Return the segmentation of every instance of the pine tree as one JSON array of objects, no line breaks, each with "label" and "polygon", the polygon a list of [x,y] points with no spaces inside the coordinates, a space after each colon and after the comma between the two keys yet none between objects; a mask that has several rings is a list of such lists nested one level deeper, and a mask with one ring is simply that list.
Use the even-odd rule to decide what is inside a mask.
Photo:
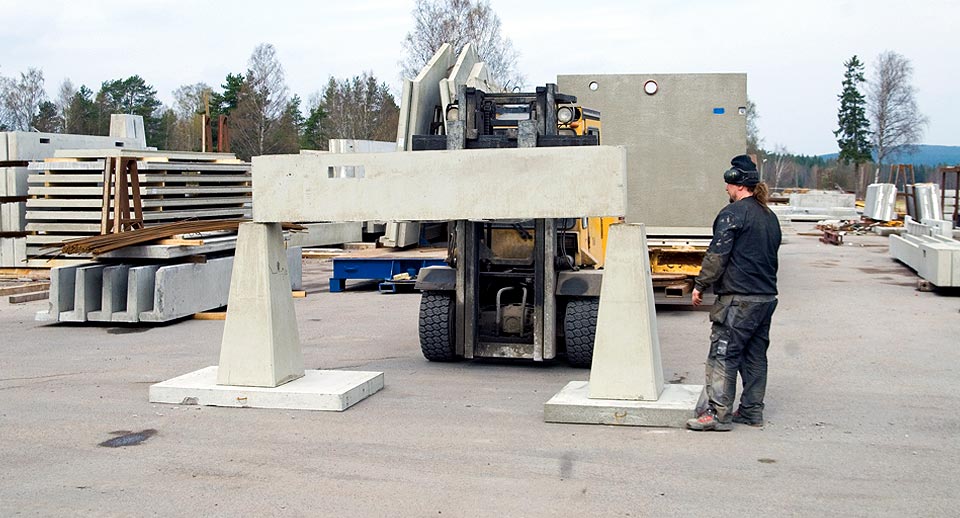
[{"label": "pine tree", "polygon": [[859,90],[859,85],[865,81],[863,66],[855,54],[852,58],[844,63],[846,70],[844,76],[842,92],[838,96],[840,107],[838,111],[838,129],[834,132],[839,148],[839,160],[845,163],[854,163],[857,171],[860,172],[860,165],[871,160],[871,150],[869,124],[866,114],[866,98]]}]

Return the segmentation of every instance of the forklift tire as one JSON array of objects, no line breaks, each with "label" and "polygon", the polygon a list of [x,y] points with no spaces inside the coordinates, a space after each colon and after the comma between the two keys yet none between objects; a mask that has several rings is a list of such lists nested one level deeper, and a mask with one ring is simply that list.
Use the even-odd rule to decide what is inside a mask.
[{"label": "forklift tire", "polygon": [[455,350],[455,322],[454,311],[456,306],[453,292],[433,291],[423,291],[421,297],[419,317],[419,339],[423,356],[429,361],[454,361],[458,360]]},{"label": "forklift tire", "polygon": [[574,367],[590,368],[592,361],[594,342],[596,332],[599,298],[595,297],[573,299],[568,302],[563,320],[567,359],[570,365]]}]

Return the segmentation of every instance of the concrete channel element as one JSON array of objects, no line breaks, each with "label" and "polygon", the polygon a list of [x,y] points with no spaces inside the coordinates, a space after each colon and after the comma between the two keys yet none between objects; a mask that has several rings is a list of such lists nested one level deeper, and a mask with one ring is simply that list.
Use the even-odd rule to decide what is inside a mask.
[{"label": "concrete channel element", "polygon": [[[36,313],[36,320],[43,322],[98,322],[157,323],[166,322],[223,306],[227,304],[234,257],[212,258],[203,263],[184,263],[168,265],[146,265],[140,266],[124,263],[96,263],[83,265],[52,268],[49,305],[48,310]],[[291,281],[290,289],[300,289],[302,285],[302,273],[301,248],[287,248],[287,260]]]},{"label": "concrete channel element", "polygon": [[219,365],[206,368],[151,386],[149,392],[150,402],[176,404],[342,411],[383,388],[383,372],[305,370],[294,308],[288,289],[291,283],[289,270],[283,267],[282,233],[279,224],[244,223],[240,226],[226,322],[224,328]]},{"label": "concrete channel element", "polygon": [[[625,210],[626,156],[624,147],[587,146],[571,148],[530,148],[347,154],[274,155],[253,157],[253,215],[256,222],[310,221],[429,220],[543,218],[622,215]],[[328,173],[338,166],[363,166],[364,178],[329,178]]]},{"label": "concrete channel element", "polygon": [[657,329],[654,296],[648,255],[635,253],[647,248],[646,231],[643,224],[621,224],[610,227],[606,257],[604,280],[602,284],[593,359],[589,382],[581,381],[570,382],[544,405],[544,420],[548,422],[670,427],[682,427],[693,414],[703,386],[664,384]]},{"label": "concrete channel element", "polygon": [[944,220],[925,220],[918,222],[907,216],[905,222],[906,234],[889,236],[889,251],[891,256],[915,270],[919,276],[937,287],[960,287],[960,241],[952,238],[952,223]]}]

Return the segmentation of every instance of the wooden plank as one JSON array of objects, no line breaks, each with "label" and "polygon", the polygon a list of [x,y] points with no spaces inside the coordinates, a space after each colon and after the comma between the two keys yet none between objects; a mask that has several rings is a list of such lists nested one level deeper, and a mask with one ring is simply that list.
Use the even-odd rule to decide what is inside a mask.
[{"label": "wooden plank", "polygon": [[49,289],[50,283],[48,282],[34,282],[32,283],[27,283],[14,286],[0,287],[0,296],[14,295],[18,294],[35,292]]},{"label": "wooden plank", "polygon": [[226,316],[226,312],[204,312],[200,313],[193,314],[193,319],[200,320],[225,320]]},{"label": "wooden plank", "polygon": [[49,291],[43,291],[39,292],[28,293],[19,295],[13,295],[8,298],[8,303],[15,304],[22,303],[40,300],[44,300],[49,299]]},{"label": "wooden plank", "polygon": [[49,269],[35,268],[0,268],[0,278],[13,279],[29,279],[34,280],[45,279],[49,279]]},{"label": "wooden plank", "polygon": [[293,298],[305,298],[306,296],[306,291],[304,290],[293,290],[291,293]]}]

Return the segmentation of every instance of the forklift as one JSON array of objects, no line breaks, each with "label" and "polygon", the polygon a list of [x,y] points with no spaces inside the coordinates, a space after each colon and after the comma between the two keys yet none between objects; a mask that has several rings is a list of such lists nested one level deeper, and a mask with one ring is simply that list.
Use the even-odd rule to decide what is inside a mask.
[{"label": "forklift", "polygon": [[[448,222],[448,253],[445,265],[422,268],[415,286],[422,292],[419,316],[419,339],[423,355],[430,361],[453,361],[478,358],[512,358],[543,362],[565,356],[572,366],[589,367],[592,359],[607,231],[619,218],[582,217],[574,214],[564,219],[461,221]],[[576,105],[576,97],[559,93],[555,84],[548,84],[529,93],[488,93],[461,85],[456,101],[445,107],[436,107],[429,135],[413,135],[413,151],[600,145],[600,112]]]}]

